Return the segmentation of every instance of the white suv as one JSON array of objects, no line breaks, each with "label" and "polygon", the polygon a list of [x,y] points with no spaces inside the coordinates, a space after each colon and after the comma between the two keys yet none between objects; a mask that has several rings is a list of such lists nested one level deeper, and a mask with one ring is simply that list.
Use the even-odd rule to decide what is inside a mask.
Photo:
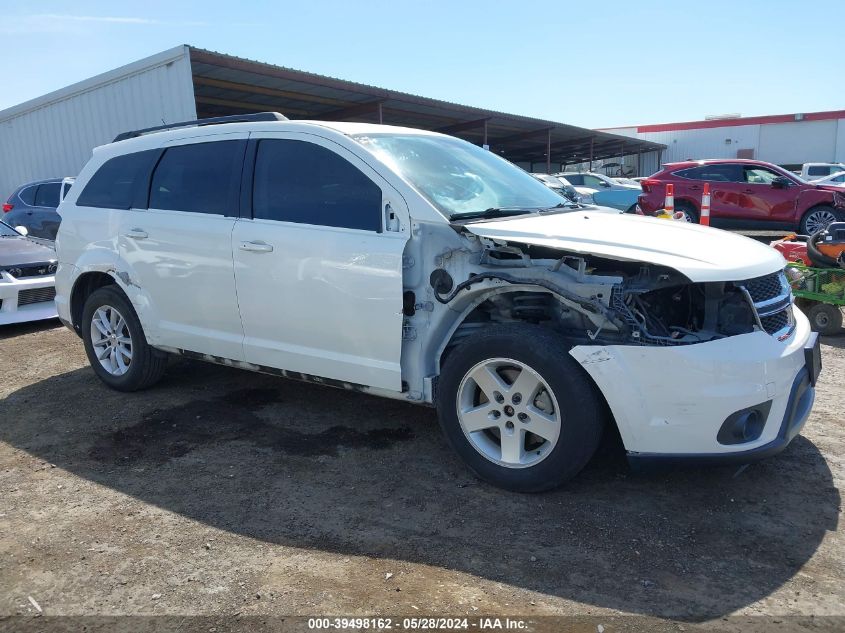
[{"label": "white suv", "polygon": [[94,371],[109,387],[128,391],[148,387],[162,376],[170,353],[436,407],[445,435],[458,454],[485,480],[513,490],[534,491],[552,487],[575,475],[591,458],[605,426],[615,424],[632,461],[687,459],[746,461],[780,451],[800,429],[809,413],[820,366],[818,345],[805,317],[794,308],[779,253],[744,237],[696,225],[572,209],[542,183],[493,153],[456,138],[420,130],[367,124],[289,121],[273,112],[129,133],[96,150],[59,209],[57,305],[61,319],[81,336]]}]

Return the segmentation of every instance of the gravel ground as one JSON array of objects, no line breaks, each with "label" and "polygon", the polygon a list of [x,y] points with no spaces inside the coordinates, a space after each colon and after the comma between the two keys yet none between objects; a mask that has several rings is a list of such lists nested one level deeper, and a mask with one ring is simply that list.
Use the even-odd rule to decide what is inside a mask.
[{"label": "gravel ground", "polygon": [[144,393],[123,394],[106,389],[88,368],[80,340],[55,322],[0,328],[0,615],[36,614],[35,600],[44,615],[190,614],[257,616],[396,614],[650,616],[691,624],[720,622],[724,616],[845,615],[845,539],[840,524],[845,447],[844,417],[845,337],[826,339],[816,406],[804,431],[781,456],[744,468],[718,468],[634,474],[628,468],[617,444],[609,440],[583,474],[563,489],[540,495],[514,495],[477,482],[447,448],[432,410],[388,400],[178,359],[160,384]]}]

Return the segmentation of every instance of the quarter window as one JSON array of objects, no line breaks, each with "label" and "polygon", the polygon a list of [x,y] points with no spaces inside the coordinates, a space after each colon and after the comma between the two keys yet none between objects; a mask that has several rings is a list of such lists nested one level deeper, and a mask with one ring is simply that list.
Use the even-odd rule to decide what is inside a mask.
[{"label": "quarter window", "polygon": [[39,185],[35,198],[34,206],[49,207],[56,208],[59,203],[59,195],[61,183],[47,183]]},{"label": "quarter window", "polygon": [[149,208],[224,215],[234,214],[232,193],[240,173],[242,142],[234,141],[218,141],[176,146],[167,149],[153,173],[149,203]]},{"label": "quarter window", "polygon": [[25,204],[33,207],[37,189],[37,186],[30,186],[21,190],[18,195]]},{"label": "quarter window", "polygon": [[354,165],[334,152],[315,144],[298,140],[267,139],[259,141],[254,176],[253,199],[253,218],[374,231],[381,229],[381,211],[382,193],[380,188]]},{"label": "quarter window", "polygon": [[152,161],[160,154],[160,150],[148,150],[146,151],[127,154],[113,158],[105,162],[91,178],[79,196],[76,205],[83,206],[118,209],[130,209],[140,184],[146,185]]}]

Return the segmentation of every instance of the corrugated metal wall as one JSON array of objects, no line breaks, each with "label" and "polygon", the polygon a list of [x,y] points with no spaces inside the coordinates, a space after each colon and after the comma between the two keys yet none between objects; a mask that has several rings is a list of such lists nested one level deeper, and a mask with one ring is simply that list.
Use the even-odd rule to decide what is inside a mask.
[{"label": "corrugated metal wall", "polygon": [[[799,165],[805,162],[845,162],[845,119],[831,119],[709,128],[637,133],[635,128],[617,128],[610,130],[614,133],[635,136],[642,139],[665,144],[667,148],[663,153],[662,159],[664,163],[690,159],[727,158],[737,158],[739,150],[753,150],[753,158],[783,165]],[[648,169],[643,169],[643,175],[649,174]]]},{"label": "corrugated metal wall", "polygon": [[90,157],[93,147],[110,142],[119,132],[197,118],[187,46],[180,46],[0,112],[0,196],[4,202],[10,193],[22,183],[43,178],[75,176]]}]

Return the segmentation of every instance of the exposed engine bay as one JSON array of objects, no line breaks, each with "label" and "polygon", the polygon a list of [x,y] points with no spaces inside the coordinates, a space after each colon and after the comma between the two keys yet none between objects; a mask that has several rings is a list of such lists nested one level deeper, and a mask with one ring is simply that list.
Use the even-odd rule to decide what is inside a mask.
[{"label": "exposed engine bay", "polygon": [[[480,238],[481,250],[477,257],[478,267],[463,280],[453,279],[448,268],[439,268],[431,274],[430,285],[438,302],[449,305],[471,290],[494,288],[466,319],[461,328],[470,329],[486,323],[522,321],[547,325],[557,330],[574,344],[680,345],[698,343],[768,328],[760,320],[752,294],[744,281],[695,283],[673,269],[654,264],[616,260],[597,256],[564,252],[553,248]],[[778,307],[791,310],[791,298],[786,290],[788,305]],[[770,295],[780,297],[776,288]]]}]

